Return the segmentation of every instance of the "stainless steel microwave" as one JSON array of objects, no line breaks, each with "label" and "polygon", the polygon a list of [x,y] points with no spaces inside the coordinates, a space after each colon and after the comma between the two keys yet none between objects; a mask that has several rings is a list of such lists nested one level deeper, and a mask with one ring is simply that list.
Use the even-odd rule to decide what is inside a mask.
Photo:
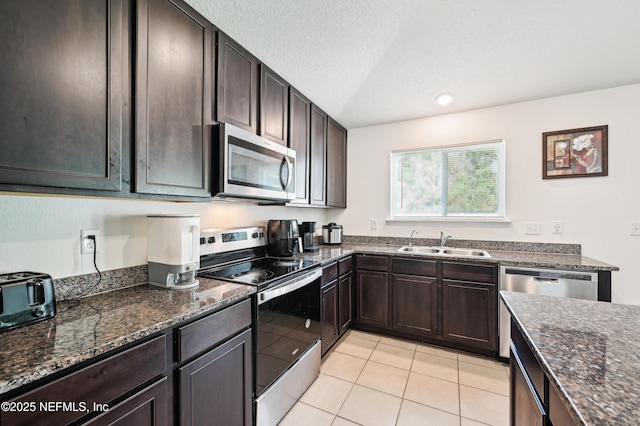
[{"label": "stainless steel microwave", "polygon": [[215,133],[217,148],[217,158],[214,158],[220,168],[217,177],[218,192],[215,197],[226,198],[238,198],[271,201],[287,201],[295,199],[295,167],[296,155],[295,151],[277,143],[269,141],[259,136],[234,126],[227,123],[216,124]]}]

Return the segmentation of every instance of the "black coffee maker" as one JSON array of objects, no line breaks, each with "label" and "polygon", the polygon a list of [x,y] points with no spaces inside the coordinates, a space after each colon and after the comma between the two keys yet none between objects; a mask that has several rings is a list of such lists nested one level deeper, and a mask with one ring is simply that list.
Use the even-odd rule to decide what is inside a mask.
[{"label": "black coffee maker", "polygon": [[267,227],[267,254],[276,257],[290,257],[298,255],[299,236],[300,237],[297,220],[269,220]]},{"label": "black coffee maker", "polygon": [[303,222],[299,225],[299,229],[302,234],[304,252],[308,252],[315,253],[319,251],[319,248],[314,246],[314,240],[316,229],[316,222]]}]

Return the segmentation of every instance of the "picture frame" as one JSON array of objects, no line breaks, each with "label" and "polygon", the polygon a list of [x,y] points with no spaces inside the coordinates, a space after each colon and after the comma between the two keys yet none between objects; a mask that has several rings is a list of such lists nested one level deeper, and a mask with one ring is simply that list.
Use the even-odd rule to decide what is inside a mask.
[{"label": "picture frame", "polygon": [[542,133],[542,151],[543,157],[542,166],[542,175],[543,179],[583,177],[608,176],[608,125],[597,126],[549,132]]}]

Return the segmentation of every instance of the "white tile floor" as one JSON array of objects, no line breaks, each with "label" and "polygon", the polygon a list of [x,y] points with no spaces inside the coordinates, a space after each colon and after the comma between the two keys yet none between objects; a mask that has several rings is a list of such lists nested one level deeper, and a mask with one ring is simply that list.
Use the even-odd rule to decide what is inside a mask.
[{"label": "white tile floor", "polygon": [[323,360],[320,375],[281,422],[279,426],[345,426],[362,425],[366,426],[389,425],[405,426],[414,425],[462,426],[481,425],[508,425],[508,368],[497,361],[432,346],[350,330]]}]

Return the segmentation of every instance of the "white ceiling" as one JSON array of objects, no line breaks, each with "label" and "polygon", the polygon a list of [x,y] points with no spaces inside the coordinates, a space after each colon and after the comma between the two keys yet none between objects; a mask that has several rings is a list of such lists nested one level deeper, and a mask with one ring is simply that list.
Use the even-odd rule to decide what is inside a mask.
[{"label": "white ceiling", "polygon": [[[346,127],[350,128],[436,115],[631,84],[640,83],[640,1],[633,0],[187,0],[192,6],[278,73]],[[453,92],[456,96],[454,103],[444,107],[437,105],[433,99],[441,92]]]}]

